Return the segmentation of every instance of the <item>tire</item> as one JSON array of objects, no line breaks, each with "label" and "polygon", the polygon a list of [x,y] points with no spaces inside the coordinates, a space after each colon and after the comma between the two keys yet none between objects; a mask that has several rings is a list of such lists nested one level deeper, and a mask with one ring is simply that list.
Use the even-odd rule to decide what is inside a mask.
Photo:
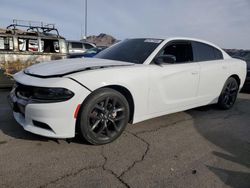
[{"label": "tire", "polygon": [[226,81],[226,82],[219,97],[218,102],[217,104],[220,109],[226,110],[231,108],[234,104],[237,98],[237,97],[239,90],[239,85],[235,78],[231,77]]},{"label": "tire", "polygon": [[98,145],[110,143],[116,139],[121,135],[129,121],[129,106],[127,101],[125,97],[120,93],[115,90],[107,88],[102,88],[93,92],[85,101],[82,105],[79,118],[78,125],[79,134],[88,142],[94,145]]}]

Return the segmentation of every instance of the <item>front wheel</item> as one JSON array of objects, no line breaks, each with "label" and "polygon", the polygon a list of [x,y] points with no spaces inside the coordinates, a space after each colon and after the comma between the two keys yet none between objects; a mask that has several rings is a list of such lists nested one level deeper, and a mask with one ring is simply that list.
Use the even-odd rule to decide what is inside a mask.
[{"label": "front wheel", "polygon": [[113,141],[121,135],[125,128],[128,122],[129,118],[129,106],[127,101],[125,97],[120,93],[115,90],[107,88],[103,88],[96,91],[89,96],[83,104],[80,114],[79,125],[78,123],[80,133],[85,140],[92,144],[97,145],[109,143]]},{"label": "front wheel", "polygon": [[234,104],[236,100],[239,90],[239,85],[235,78],[231,77],[226,81],[226,82],[224,86],[220,96],[219,95],[218,106],[222,109],[230,109]]}]

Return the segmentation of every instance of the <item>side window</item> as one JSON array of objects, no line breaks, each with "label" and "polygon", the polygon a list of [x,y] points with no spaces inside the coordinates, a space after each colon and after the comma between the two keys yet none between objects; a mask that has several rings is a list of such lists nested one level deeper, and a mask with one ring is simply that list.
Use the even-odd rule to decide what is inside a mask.
[{"label": "side window", "polygon": [[162,53],[164,55],[171,55],[175,56],[176,60],[176,63],[180,63],[193,62],[193,57],[192,46],[190,42],[171,42],[170,44],[165,47]]},{"label": "side window", "polygon": [[60,52],[59,41],[57,40],[45,39],[41,39],[41,52],[52,53],[58,53]]},{"label": "side window", "polygon": [[39,47],[38,42],[38,41],[36,38],[35,40],[31,39],[29,40],[28,41],[28,51],[35,52],[39,51],[38,50],[38,45]]},{"label": "side window", "polygon": [[79,42],[72,42],[71,45],[72,48],[76,48],[81,49],[83,48],[83,44]]},{"label": "side window", "polygon": [[215,48],[214,47],[214,51],[216,60],[223,59],[223,55],[221,51]]},{"label": "side window", "polygon": [[60,52],[59,41],[55,41],[53,42],[54,46],[54,50],[57,54],[58,53]]},{"label": "side window", "polygon": [[0,50],[4,50],[8,51],[9,50],[13,50],[13,38],[11,37],[1,37],[0,35]]},{"label": "side window", "polygon": [[26,51],[27,47],[26,49],[27,39],[19,38],[18,39],[18,43],[19,51]]},{"label": "side window", "polygon": [[199,42],[192,42],[194,53],[195,61],[211,61],[216,60],[223,59],[223,56],[221,51],[209,45]]},{"label": "side window", "polygon": [[89,49],[93,48],[93,46],[89,44],[86,43],[85,45],[84,43],[85,49]]},{"label": "side window", "polygon": [[36,39],[22,38],[18,38],[18,43],[19,51],[25,51],[34,52],[38,52],[38,40]]}]

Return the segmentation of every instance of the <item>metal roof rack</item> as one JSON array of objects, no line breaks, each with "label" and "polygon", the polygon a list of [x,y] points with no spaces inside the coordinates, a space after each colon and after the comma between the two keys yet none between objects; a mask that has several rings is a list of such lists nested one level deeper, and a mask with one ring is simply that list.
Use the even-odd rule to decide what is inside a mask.
[{"label": "metal roof rack", "polygon": [[50,24],[43,22],[35,21],[21,20],[13,19],[13,24],[10,25],[6,28],[9,29],[10,29],[14,31],[14,35],[18,29],[18,27],[24,28],[28,28],[26,30],[27,32],[31,31],[39,33],[37,34],[41,33],[45,34],[51,32],[51,31],[55,31],[57,34],[57,36],[60,36],[58,31],[55,27],[55,24]]}]

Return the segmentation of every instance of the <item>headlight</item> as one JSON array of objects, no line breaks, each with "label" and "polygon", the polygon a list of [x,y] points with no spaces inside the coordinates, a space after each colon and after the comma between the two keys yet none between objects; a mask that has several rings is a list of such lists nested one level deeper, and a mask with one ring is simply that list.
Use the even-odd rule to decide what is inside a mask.
[{"label": "headlight", "polygon": [[40,87],[24,85],[17,82],[13,90],[15,92],[16,96],[25,100],[31,100],[35,102],[59,102],[68,100],[74,96],[74,93],[71,91],[65,88],[61,88],[57,87],[53,88],[45,87]]},{"label": "headlight", "polygon": [[33,90],[33,94],[32,99],[39,100],[44,100],[50,102],[57,102],[64,101],[68,100],[74,96],[74,93],[71,91],[67,89],[63,88],[50,88],[38,87],[34,87]]}]

